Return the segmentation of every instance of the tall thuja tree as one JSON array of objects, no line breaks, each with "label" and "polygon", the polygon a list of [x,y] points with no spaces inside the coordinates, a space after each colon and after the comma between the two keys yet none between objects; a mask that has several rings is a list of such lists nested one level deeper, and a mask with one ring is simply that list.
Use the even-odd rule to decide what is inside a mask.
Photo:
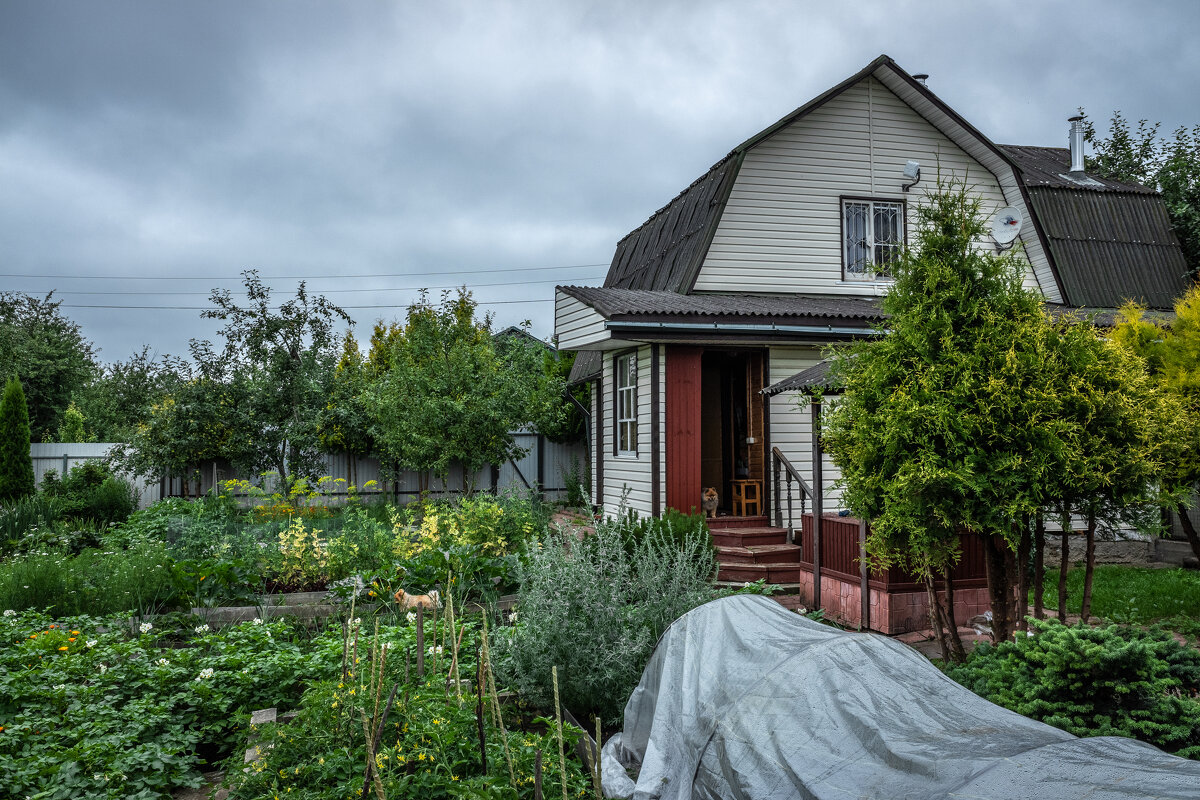
[{"label": "tall thuja tree", "polygon": [[476,303],[464,288],[454,295],[444,294],[439,305],[431,304],[425,295],[409,308],[402,333],[395,338],[388,371],[380,378],[370,396],[378,446],[397,463],[415,471],[433,473],[445,479],[454,460],[463,465],[463,489],[470,492],[475,473],[487,464],[500,464],[522,453],[511,432],[531,421],[530,398],[541,373],[540,353],[532,346],[511,345],[498,352],[491,330],[491,317],[475,318]]},{"label": "tall thuja tree", "polygon": [[365,395],[369,386],[369,373],[353,333],[348,330],[343,337],[341,355],[335,368],[320,423],[320,438],[323,448],[330,453],[338,452],[346,454],[350,472],[349,481],[357,486],[357,462],[359,458],[367,456],[373,451],[374,444],[370,431],[372,422]]},{"label": "tall thuja tree", "polygon": [[857,515],[872,522],[868,551],[879,564],[902,564],[925,580],[935,629],[948,628],[953,639],[944,651],[960,653],[950,593],[944,606],[934,591],[936,578],[946,578],[960,555],[959,534],[966,533],[983,537],[995,636],[1008,639],[1014,625],[1014,549],[1021,538],[1021,521],[1044,502],[1047,487],[1064,460],[1064,446],[1053,419],[1056,398],[1042,380],[1047,324],[1038,298],[1021,287],[1021,261],[1011,255],[997,255],[980,245],[986,233],[978,202],[960,182],[943,183],[917,210],[919,224],[915,242],[892,267],[896,282],[882,302],[887,318],[879,337],[854,344],[835,355],[835,368],[846,388],[827,418],[826,445],[843,474],[844,501]]},{"label": "tall thuja tree", "polygon": [[1176,491],[1167,504],[1177,513],[1180,524],[1196,556],[1200,559],[1200,536],[1186,511],[1186,505],[1200,493],[1200,285],[1194,285],[1175,305],[1175,318],[1168,323],[1159,324],[1145,318],[1143,309],[1133,303],[1124,307],[1111,337],[1114,341],[1143,357],[1151,378],[1179,409],[1175,417],[1162,423],[1168,429],[1161,437],[1169,448],[1160,458],[1161,470],[1157,477],[1164,489]]},{"label": "tall thuja tree", "polygon": [[233,447],[232,454],[254,471],[276,471],[289,490],[293,481],[301,477],[315,478],[321,470],[320,420],[338,356],[338,341],[333,328],[337,320],[352,323],[346,312],[322,296],[310,296],[302,281],[293,298],[273,308],[270,290],[253,270],[243,273],[247,304],[239,305],[227,290],[214,291],[210,299],[215,307],[202,313],[205,318],[223,320],[224,349],[219,354],[205,343],[193,343],[193,356],[202,371],[220,361],[225,383],[241,388],[239,406],[228,410],[239,413],[245,426],[237,440],[245,447]]},{"label": "tall thuja tree", "polygon": [[35,492],[34,474],[30,446],[31,440],[28,410],[21,382],[14,373],[7,382],[0,403],[0,503],[5,503],[31,495]]}]

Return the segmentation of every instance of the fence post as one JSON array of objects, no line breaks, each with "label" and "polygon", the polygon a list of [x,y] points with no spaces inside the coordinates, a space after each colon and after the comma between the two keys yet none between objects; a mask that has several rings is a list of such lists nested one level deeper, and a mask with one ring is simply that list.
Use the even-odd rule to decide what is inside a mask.
[{"label": "fence post", "polygon": [[65,453],[62,456],[62,469],[60,477],[65,479],[67,477],[69,458],[69,454]]},{"label": "fence post", "polygon": [[870,630],[870,602],[869,569],[866,546],[867,532],[867,521],[863,518],[859,523],[859,545],[861,612],[860,617],[862,630]]},{"label": "fence post", "polygon": [[[780,489],[780,465],[778,457],[772,453],[773,481],[773,495],[776,525],[782,527],[783,523],[781,504],[781,500],[779,495]],[[787,539],[788,543],[792,543],[792,534],[789,529]]]},{"label": "fence post", "polygon": [[822,450],[820,436],[821,401],[814,399],[811,404],[812,420],[813,492],[813,603],[814,609],[821,609],[821,551],[823,500]]}]

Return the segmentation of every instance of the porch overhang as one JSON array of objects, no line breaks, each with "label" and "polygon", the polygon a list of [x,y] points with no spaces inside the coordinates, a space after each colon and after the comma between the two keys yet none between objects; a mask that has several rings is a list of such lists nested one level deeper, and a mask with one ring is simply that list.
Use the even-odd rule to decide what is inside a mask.
[{"label": "porch overhang", "polygon": [[791,295],[728,295],[702,294],[684,295],[667,291],[561,286],[556,289],[556,333],[560,349],[604,351],[644,343],[763,343],[773,341],[824,343],[873,335],[882,319],[877,299]]}]

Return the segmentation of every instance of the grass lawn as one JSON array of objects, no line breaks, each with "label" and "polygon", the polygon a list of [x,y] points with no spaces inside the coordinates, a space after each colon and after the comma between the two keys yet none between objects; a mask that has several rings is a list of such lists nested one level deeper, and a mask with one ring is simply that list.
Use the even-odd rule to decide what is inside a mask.
[{"label": "grass lawn", "polygon": [[[1137,624],[1150,624],[1161,622],[1187,636],[1200,636],[1200,572],[1180,569],[1157,569],[1112,565],[1096,566],[1093,585],[1092,615],[1115,622]],[[1084,577],[1084,568],[1069,570],[1067,576],[1068,598],[1068,613],[1076,614],[1080,612]],[[1047,570],[1044,601],[1050,616],[1057,605],[1058,570]]]}]

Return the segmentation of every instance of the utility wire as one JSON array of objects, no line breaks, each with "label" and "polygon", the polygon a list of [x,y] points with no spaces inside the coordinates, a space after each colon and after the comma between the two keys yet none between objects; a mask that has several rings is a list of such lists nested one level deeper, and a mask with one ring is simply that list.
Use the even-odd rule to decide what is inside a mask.
[{"label": "utility wire", "polygon": [[[142,295],[165,296],[209,296],[212,292],[199,290],[183,291],[129,290],[122,291],[96,290],[79,291],[69,290],[64,291],[54,290],[55,295],[118,295],[133,296]],[[437,286],[388,287],[333,289],[322,289],[318,294],[332,294],[374,292],[389,292],[454,289],[463,284]],[[471,283],[467,285],[468,289],[503,286],[514,286],[514,281],[487,283]],[[521,281],[522,284],[558,283],[557,278]],[[577,278],[573,280],[592,281],[603,280],[603,276],[588,278]]]},{"label": "utility wire", "polygon": [[[543,271],[607,267],[606,263],[553,266],[467,269],[409,273],[379,273],[308,275],[258,275],[261,280],[339,280],[359,278],[438,276],[445,275]],[[0,277],[9,278],[93,279],[114,280],[180,280],[203,281],[242,281],[242,277],[208,277],[147,275],[143,276],[131,275],[93,275],[0,273]]]},{"label": "utility wire", "polygon": [[[59,307],[68,308],[114,309],[141,310],[183,310],[200,311],[211,310],[213,306],[178,306],[154,305],[69,304],[64,303]],[[483,306],[510,304],[521,304],[553,302],[555,298],[544,298],[540,299],[514,300],[476,301],[476,305]],[[343,309],[399,309],[408,307],[412,304],[400,303],[394,304],[350,305],[339,305]]]}]

